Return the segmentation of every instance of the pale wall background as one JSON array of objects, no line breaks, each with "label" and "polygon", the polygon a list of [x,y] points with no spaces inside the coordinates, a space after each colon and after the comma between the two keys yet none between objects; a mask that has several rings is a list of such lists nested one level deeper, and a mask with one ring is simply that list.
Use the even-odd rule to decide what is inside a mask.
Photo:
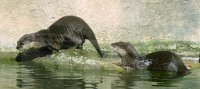
[{"label": "pale wall background", "polygon": [[42,29],[48,28],[53,22],[66,15],[73,15],[78,16],[85,20],[88,23],[95,33],[99,43],[111,43],[117,41],[144,41],[153,39],[170,40],[181,40],[200,41],[200,0],[0,0],[0,48],[4,47],[14,48],[18,39],[25,34],[34,32],[38,31]]}]

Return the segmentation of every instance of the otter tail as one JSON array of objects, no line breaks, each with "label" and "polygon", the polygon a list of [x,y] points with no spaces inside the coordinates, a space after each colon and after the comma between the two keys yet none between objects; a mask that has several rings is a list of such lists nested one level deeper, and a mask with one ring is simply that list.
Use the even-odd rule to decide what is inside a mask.
[{"label": "otter tail", "polygon": [[98,43],[94,33],[90,27],[88,25],[87,28],[86,27],[83,31],[83,36],[90,41],[95,48],[98,53],[102,59],[103,55],[102,51],[101,51]]}]

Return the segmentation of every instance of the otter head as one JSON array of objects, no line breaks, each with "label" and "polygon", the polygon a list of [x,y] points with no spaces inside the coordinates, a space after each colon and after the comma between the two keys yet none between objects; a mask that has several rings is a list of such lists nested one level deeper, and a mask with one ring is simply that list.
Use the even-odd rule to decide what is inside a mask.
[{"label": "otter head", "polygon": [[126,55],[127,55],[127,43],[123,42],[115,42],[117,43],[112,43],[111,46],[113,47],[114,51],[118,53],[120,57],[122,57]]},{"label": "otter head", "polygon": [[132,64],[134,60],[138,59],[139,57],[138,53],[137,53],[135,48],[130,44],[132,43],[126,42],[114,42],[116,43],[112,43],[111,45],[114,49],[115,53],[116,51],[121,58],[122,60],[122,65],[129,65],[127,66],[132,65],[134,64]]},{"label": "otter head", "polygon": [[121,55],[122,57],[125,56],[130,56],[134,58],[138,57],[138,54],[136,50],[131,44],[132,43],[126,42],[114,42],[116,43],[112,43],[111,45],[117,53]]},{"label": "otter head", "polygon": [[17,42],[17,46],[16,49],[20,50],[25,49],[29,47],[34,44],[35,44],[34,39],[34,35],[32,34],[26,34],[20,38]]}]

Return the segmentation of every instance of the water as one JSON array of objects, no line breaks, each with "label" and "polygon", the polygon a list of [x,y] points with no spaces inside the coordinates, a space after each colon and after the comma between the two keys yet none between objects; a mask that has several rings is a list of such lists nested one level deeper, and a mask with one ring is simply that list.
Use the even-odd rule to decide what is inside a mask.
[{"label": "water", "polygon": [[192,69],[192,73],[186,76],[182,77],[165,79],[166,78],[160,79],[162,78],[153,78],[151,73],[147,71],[135,71],[128,73],[118,73],[94,71],[73,71],[73,69],[69,70],[62,70],[54,68],[54,70],[46,68],[43,64],[34,62],[16,63],[2,63],[1,61],[0,69],[1,67],[0,74],[0,89],[199,89],[200,85],[200,70],[198,69]]}]

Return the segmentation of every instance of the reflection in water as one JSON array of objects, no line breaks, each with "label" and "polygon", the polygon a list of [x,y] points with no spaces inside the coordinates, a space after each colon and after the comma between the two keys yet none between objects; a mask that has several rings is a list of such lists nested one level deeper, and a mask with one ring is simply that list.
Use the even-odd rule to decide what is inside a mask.
[{"label": "reflection in water", "polygon": [[140,76],[137,75],[138,72],[136,71],[132,71],[134,72],[124,73],[120,76],[118,80],[117,79],[113,85],[113,89],[122,89],[120,88],[125,89],[131,89],[128,87],[133,87],[137,85],[136,82],[137,81],[141,81],[142,80]]},{"label": "reflection in water", "polygon": [[180,81],[178,80],[180,79],[184,76],[177,76],[176,73],[170,72],[150,72],[151,76],[152,77],[147,80],[151,82],[155,82],[157,83],[152,85],[152,86],[156,86],[171,87],[179,87],[175,84]]},{"label": "reflection in water", "polygon": [[[143,83],[147,82],[149,83],[145,86],[141,88],[145,88],[149,87],[150,84],[150,86],[169,87],[179,87],[175,84],[179,83],[179,82],[182,77],[177,77],[175,73],[165,72],[155,72],[143,70],[144,71],[134,71],[127,73],[123,73],[119,78],[121,79],[116,80],[112,87],[114,88],[112,89],[131,89],[136,88],[139,86],[141,86],[141,82]],[[139,87],[140,88],[142,87]]]},{"label": "reflection in water", "polygon": [[18,74],[17,83],[17,87],[23,88],[26,89],[32,87],[30,88],[37,89],[83,89],[87,88],[96,89],[97,85],[98,84],[102,82],[102,80],[98,80],[97,82],[89,82],[85,81],[83,77],[81,76],[77,76],[76,74],[70,73],[66,73],[66,76],[57,76],[52,72],[47,70],[43,65],[30,62],[26,62],[20,65],[25,67],[24,68],[28,69],[30,71],[27,73],[22,70],[17,73]]},{"label": "reflection in water", "polygon": [[87,71],[79,72],[71,70],[62,70],[58,68],[52,69],[47,68],[46,65],[38,64],[40,63],[28,62],[22,62],[24,63],[14,64],[0,64],[0,69],[1,67],[0,74],[0,89],[158,89],[162,88],[173,89],[199,89],[200,85],[200,74],[199,76],[200,70],[196,69],[192,70],[192,73],[186,76],[177,78],[171,77],[162,76],[161,77],[162,73],[155,73],[147,71],[134,71],[127,73],[123,73],[119,74],[115,73],[96,73]]}]

